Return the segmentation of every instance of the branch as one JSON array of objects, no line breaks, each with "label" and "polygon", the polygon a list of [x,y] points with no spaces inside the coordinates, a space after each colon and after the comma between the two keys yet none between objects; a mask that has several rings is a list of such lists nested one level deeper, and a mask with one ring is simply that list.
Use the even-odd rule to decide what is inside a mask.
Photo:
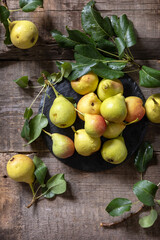
[{"label": "branch", "polygon": [[108,223],[102,222],[100,224],[101,227],[111,227],[123,222],[129,218],[136,215],[137,214],[144,208],[144,205],[142,205],[136,212],[132,213],[127,217],[122,219],[122,220],[115,222]]}]

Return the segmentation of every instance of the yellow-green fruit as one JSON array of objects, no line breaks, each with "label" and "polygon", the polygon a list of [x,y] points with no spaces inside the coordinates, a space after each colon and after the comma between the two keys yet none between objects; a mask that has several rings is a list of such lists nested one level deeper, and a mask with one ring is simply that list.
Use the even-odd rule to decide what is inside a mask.
[{"label": "yellow-green fruit", "polygon": [[119,164],[125,160],[127,156],[127,149],[125,144],[124,139],[121,135],[120,137],[106,141],[103,145],[101,151],[102,158],[106,161],[113,164]]},{"label": "yellow-green fruit", "polygon": [[99,150],[101,146],[101,141],[99,137],[93,138],[95,137],[91,137],[89,134],[88,135],[84,129],[80,129],[75,132],[74,141],[75,148],[78,153],[83,156],[89,156],[93,153]]},{"label": "yellow-green fruit", "polygon": [[127,110],[124,96],[121,95],[123,94],[117,94],[117,95],[110,97],[104,100],[101,105],[100,108],[101,115],[108,121],[111,122],[119,123],[123,122],[126,117],[127,113]]},{"label": "yellow-green fruit", "polygon": [[74,107],[72,103],[64,97],[61,95],[59,95],[54,101],[50,109],[49,116],[50,119],[52,123],[56,126],[60,128],[66,128],[70,126],[75,122],[76,118],[76,112]]},{"label": "yellow-green fruit", "polygon": [[160,123],[160,93],[156,93],[158,94],[154,94],[150,96],[147,100],[145,104],[145,108],[147,117],[151,122],[156,123]]},{"label": "yellow-green fruit", "polygon": [[104,79],[102,80],[101,80],[98,86],[97,90],[97,94],[101,101],[104,101],[105,99],[115,95],[119,93],[122,93],[123,95],[123,86],[122,82],[118,79],[112,80],[108,79]]},{"label": "yellow-green fruit", "polygon": [[25,182],[29,184],[33,183],[35,177],[34,176],[35,165],[34,164],[32,160],[32,159],[25,155],[21,154],[16,154],[18,155],[15,155],[8,161],[7,166],[7,172],[9,177],[18,182]]},{"label": "yellow-green fruit", "polygon": [[123,123],[111,123],[107,124],[107,127],[103,135],[104,137],[110,139],[118,137],[122,132],[125,128],[126,126],[126,124],[122,122]]},{"label": "yellow-green fruit", "polygon": [[80,93],[78,94],[84,95],[88,93],[93,92],[96,90],[98,83],[99,80],[97,75],[95,73],[91,72],[88,72],[90,73],[84,75],[76,80],[72,81],[71,80],[71,85],[75,92]]},{"label": "yellow-green fruit", "polygon": [[12,42],[15,47],[22,49],[26,49],[30,48],[34,46],[38,39],[38,30],[36,26],[33,22],[25,20],[20,20],[22,21],[15,21],[10,23],[9,26],[11,42]]}]

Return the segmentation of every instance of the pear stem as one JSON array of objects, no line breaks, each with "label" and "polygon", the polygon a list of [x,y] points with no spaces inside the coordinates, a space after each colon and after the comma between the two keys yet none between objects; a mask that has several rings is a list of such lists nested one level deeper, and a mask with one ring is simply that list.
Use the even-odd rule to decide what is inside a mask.
[{"label": "pear stem", "polygon": [[85,115],[76,108],[75,109],[76,111],[83,116]]},{"label": "pear stem", "polygon": [[52,134],[43,129],[42,128],[43,132],[44,132],[51,137],[52,137]]},{"label": "pear stem", "polygon": [[157,105],[158,105],[158,102],[154,99],[156,98],[152,98],[153,102]]},{"label": "pear stem", "polygon": [[32,183],[28,185],[30,186],[33,196],[34,198],[35,194],[35,193]]},{"label": "pear stem", "polygon": [[74,126],[71,126],[72,129],[74,133],[77,133],[77,131],[76,131]]},{"label": "pear stem", "polygon": [[137,118],[131,122],[127,123],[126,122],[126,126],[130,125],[139,121],[139,118]]},{"label": "pear stem", "polygon": [[8,10],[11,12],[22,11],[22,9],[20,8],[18,9]]},{"label": "pear stem", "polygon": [[59,93],[51,83],[49,82],[44,73],[42,73],[42,76],[47,86],[48,84],[51,88],[52,87],[53,90],[57,98],[59,95]]},{"label": "pear stem", "polygon": [[39,96],[43,91],[45,87],[46,86],[43,86],[40,91],[35,98],[31,104],[29,108],[30,109]]}]

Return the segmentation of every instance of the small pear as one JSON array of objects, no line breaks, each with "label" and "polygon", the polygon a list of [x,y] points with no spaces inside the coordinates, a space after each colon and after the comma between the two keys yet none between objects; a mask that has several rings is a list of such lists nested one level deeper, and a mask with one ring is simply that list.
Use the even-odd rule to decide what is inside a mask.
[{"label": "small pear", "polygon": [[145,104],[145,108],[147,117],[151,122],[156,123],[160,123],[160,93],[156,93],[158,94],[154,94],[150,96],[147,100]]},{"label": "small pear", "polygon": [[115,95],[119,93],[122,93],[123,95],[123,86],[122,82],[118,79],[113,80],[107,79],[102,79],[98,86],[97,90],[97,94],[100,100],[103,101],[107,98],[108,98]]},{"label": "small pear", "polygon": [[119,138],[112,139],[105,142],[102,147],[101,152],[102,158],[106,161],[112,164],[119,164],[125,160],[127,156],[127,149],[124,140],[125,139],[121,136],[117,137]]},{"label": "small pear", "polygon": [[94,138],[90,136],[90,135],[86,133],[85,129],[80,129],[76,131],[75,130],[74,142],[75,148],[78,153],[83,156],[89,156],[93,153],[99,150],[101,146],[101,142],[100,138]]},{"label": "small pear", "polygon": [[51,134],[51,133],[48,132],[43,129],[44,132],[51,137],[53,142],[52,149],[53,152],[56,157],[64,159],[69,157],[73,155],[75,150],[74,144],[72,140],[68,137],[62,134],[56,133]]},{"label": "small pear", "polygon": [[125,119],[126,122],[132,122],[137,119],[138,119],[139,122],[144,116],[145,114],[145,108],[143,106],[143,102],[141,98],[134,96],[130,96],[126,98],[125,99],[125,100],[127,108],[127,115]]},{"label": "small pear", "polygon": [[117,94],[117,95],[110,97],[104,100],[101,105],[100,110],[101,114],[107,121],[112,122],[119,123],[123,122],[126,117],[127,113],[127,110],[124,96],[121,95],[123,94]]},{"label": "small pear", "polygon": [[71,85],[74,91],[81,95],[83,95],[87,94],[91,92],[94,92],[96,89],[99,81],[98,76],[94,73],[92,72],[90,72],[86,74],[76,80],[72,81],[71,80]]},{"label": "small pear", "polygon": [[87,114],[88,113],[84,114],[84,119],[85,123],[84,127],[86,132],[92,137],[101,137],[104,133],[107,127],[106,121],[104,119],[101,115],[97,115]]},{"label": "small pear", "polygon": [[122,123],[109,123],[108,122],[107,127],[104,133],[103,134],[104,137],[109,139],[116,138],[121,134],[124,129],[125,129],[126,125],[123,121]]},{"label": "small pear", "polygon": [[25,155],[21,154],[16,154],[18,155],[15,155],[8,161],[7,166],[7,172],[9,177],[18,182],[25,182],[29,184],[31,184],[33,183],[35,178],[34,175],[35,166],[32,160],[32,159]]},{"label": "small pear", "polygon": [[70,126],[75,122],[76,118],[76,112],[74,107],[72,103],[64,97],[62,95],[58,95],[60,96],[57,96],[52,105],[49,112],[49,117],[52,123],[56,126],[60,128],[66,128]]},{"label": "small pear", "polygon": [[22,49],[27,49],[33,47],[36,43],[38,39],[38,30],[36,26],[33,22],[25,20],[20,20],[22,21],[16,21],[10,22],[9,26],[11,42],[12,42],[15,47]]},{"label": "small pear", "polygon": [[[94,114],[98,114],[98,115],[100,114],[100,110],[101,102],[98,98],[96,94],[92,92],[92,93],[87,94],[80,99],[77,105],[77,109],[82,113]],[[80,118],[80,119],[84,120],[84,118],[82,114],[78,114],[78,115]]]}]

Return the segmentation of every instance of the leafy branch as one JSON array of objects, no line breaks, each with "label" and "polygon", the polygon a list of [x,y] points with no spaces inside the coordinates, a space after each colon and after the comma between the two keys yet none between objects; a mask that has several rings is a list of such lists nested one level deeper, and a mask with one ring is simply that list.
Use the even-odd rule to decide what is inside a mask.
[{"label": "leafy branch", "polygon": [[[141,176],[142,179],[138,182],[134,184],[133,189],[134,194],[135,194],[138,199],[137,203],[133,203],[129,200],[125,198],[116,198],[111,201],[106,208],[106,211],[113,217],[122,215],[125,211],[126,212],[130,211],[133,204],[142,203],[141,207],[135,212],[130,214],[128,217],[116,222],[110,223],[101,223],[100,226],[105,227],[110,227],[118,224],[135,215],[140,212],[143,208],[145,206],[150,207],[150,214],[139,219],[139,223],[141,227],[146,228],[151,227],[154,223],[156,220],[158,215],[156,210],[154,209],[155,203],[156,203],[160,204],[160,200],[155,200],[155,196],[157,192],[159,184],[155,184],[147,180],[143,180],[142,175]],[[153,156],[153,149],[151,145],[147,142],[144,142],[139,149],[135,158],[135,166],[136,168],[141,174],[145,172],[148,166],[148,163],[152,160]]]},{"label": "leafy branch", "polygon": [[[95,1],[91,0],[88,4],[84,6],[81,15],[81,19],[82,27],[84,32],[77,30],[71,30],[67,27],[68,36],[63,35],[62,33],[56,30],[51,31],[51,34],[55,40],[61,47],[65,48],[69,48],[74,50],[75,63],[71,63],[72,65],[72,71],[68,77],[70,81],[74,80],[91,71],[95,72],[99,77],[104,78],[115,79],[121,77],[126,73],[134,72],[135,71],[139,71],[140,85],[146,87],[160,87],[160,71],[150,68],[146,66],[141,66],[135,61],[132,53],[131,52],[130,48],[136,44],[137,37],[135,32],[133,24],[124,13],[121,17],[114,15],[109,18],[107,15],[104,19],[101,15],[100,12],[96,10],[95,5]],[[56,63],[60,66],[63,62]]]}]

